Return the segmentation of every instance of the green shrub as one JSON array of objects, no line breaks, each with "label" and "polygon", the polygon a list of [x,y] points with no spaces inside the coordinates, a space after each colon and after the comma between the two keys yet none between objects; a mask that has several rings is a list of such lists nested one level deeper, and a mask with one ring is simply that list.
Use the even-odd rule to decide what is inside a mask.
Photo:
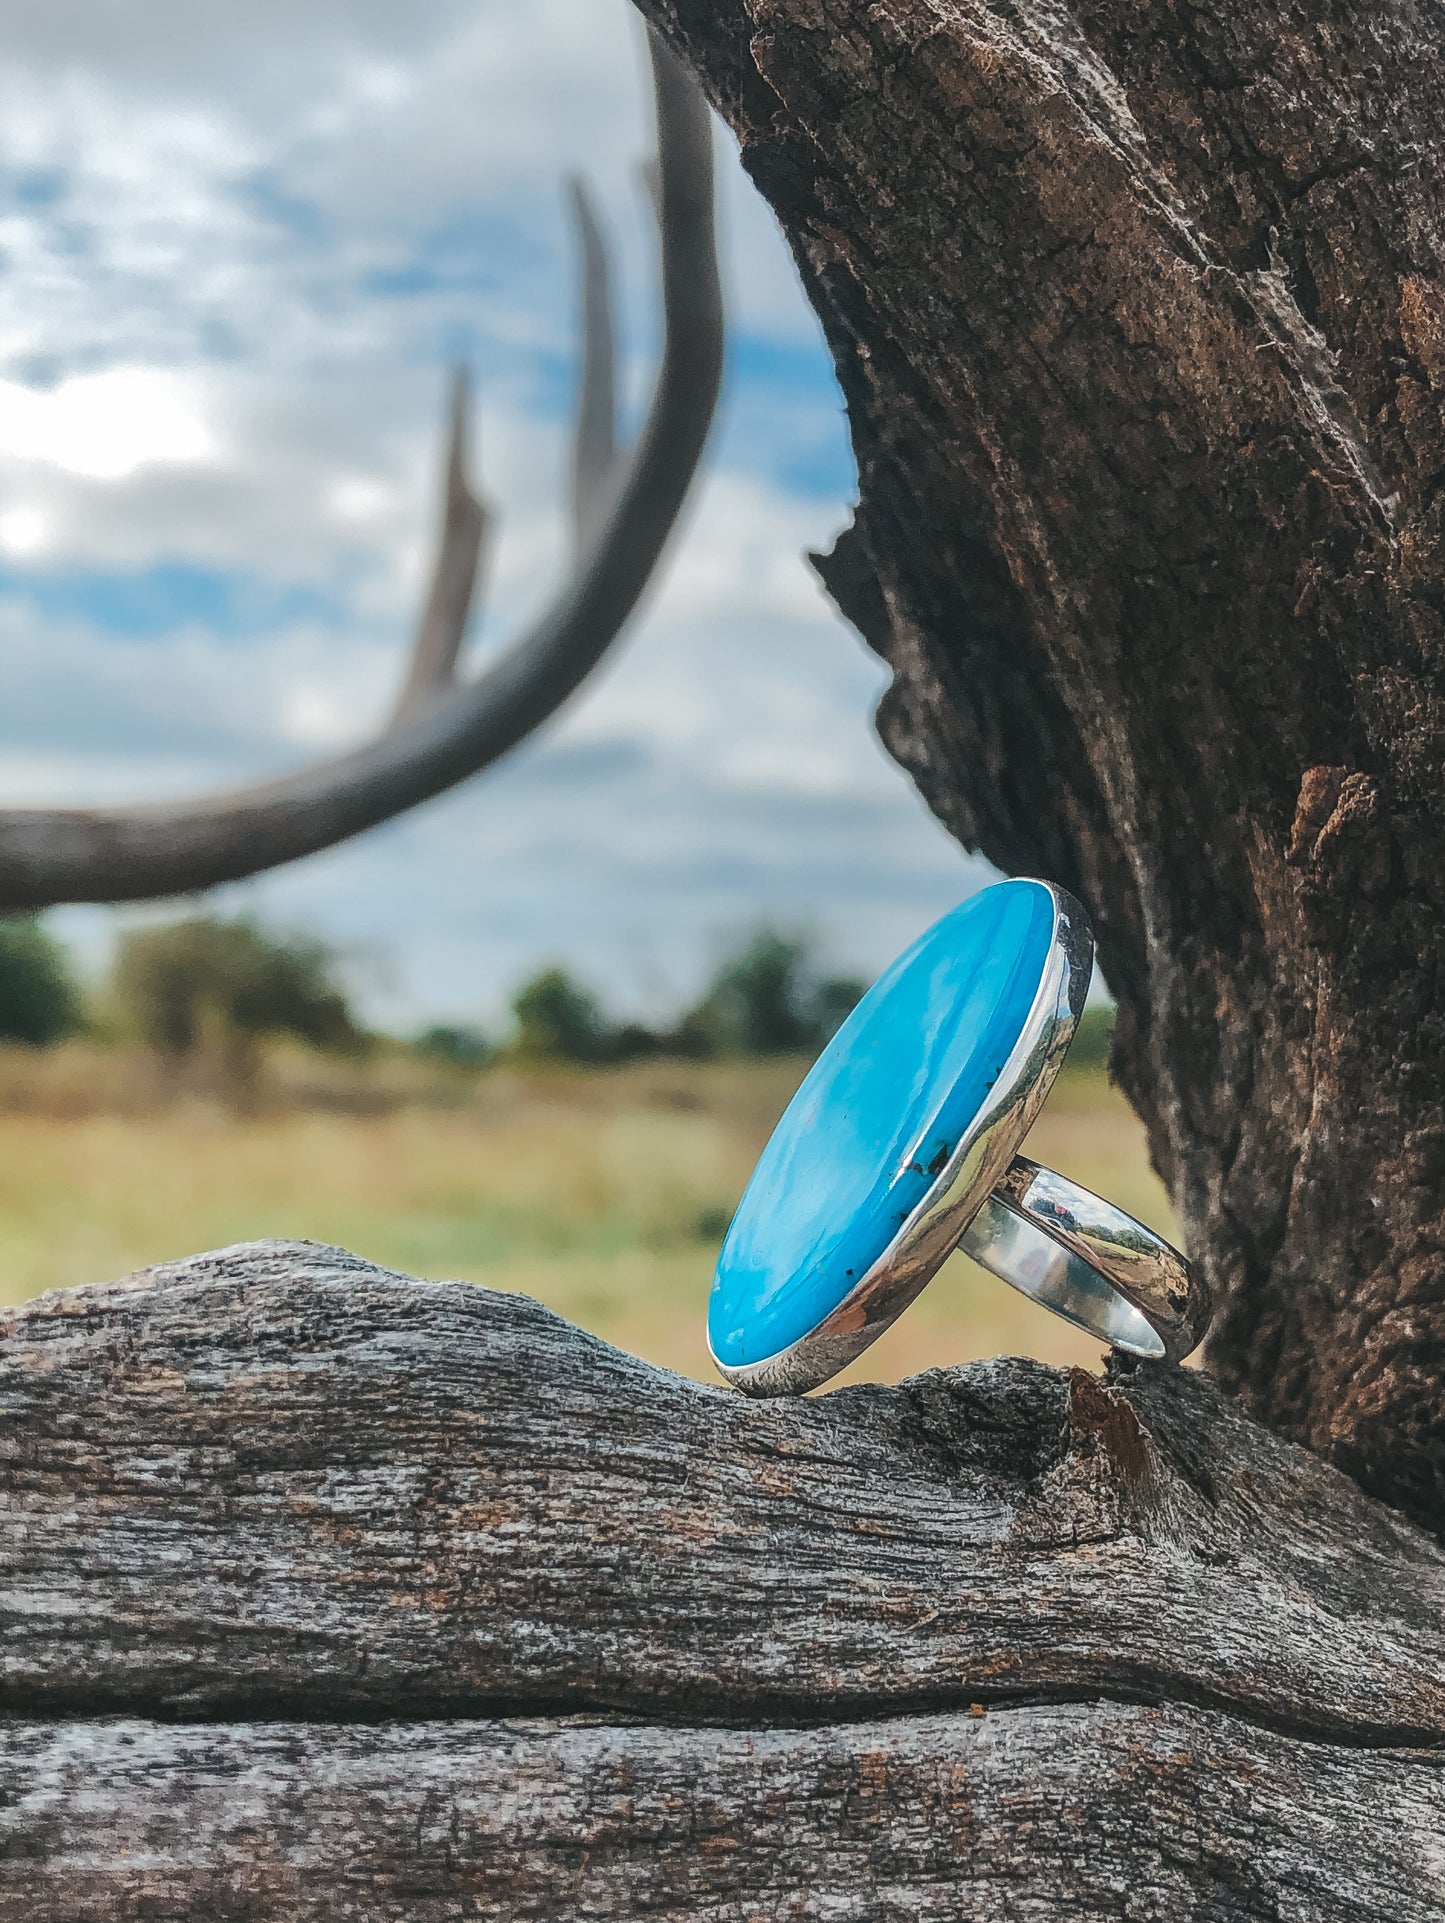
[{"label": "green shrub", "polygon": [[477,1028],[463,1025],[437,1024],[429,1027],[417,1038],[415,1046],[418,1053],[428,1059],[457,1069],[475,1069],[483,1067],[494,1057],[495,1050],[488,1038]]},{"label": "green shrub", "polygon": [[187,1055],[197,1050],[208,1035],[230,1045],[281,1034],[327,1049],[352,1050],[364,1039],[335,975],[336,958],[322,943],[267,934],[250,921],[198,917],[128,932],[120,941],[113,979],[114,997],[143,1040],[170,1055]]},{"label": "green shrub", "polygon": [[65,952],[34,916],[0,918],[0,1039],[40,1047],[50,1046],[83,1026],[83,1003]]},{"label": "green shrub", "polygon": [[594,1063],[609,1059],[614,1052],[614,1031],[603,1016],[596,1000],[564,971],[553,967],[534,978],[519,991],[512,1004],[516,1025],[516,1052],[524,1057]]},{"label": "green shrub", "polygon": [[820,975],[807,942],[763,928],[723,964],[701,1002],[683,1018],[679,1033],[702,1044],[699,1052],[740,1056],[764,1056],[802,1052],[816,1053],[829,1040],[864,992],[862,983]]}]

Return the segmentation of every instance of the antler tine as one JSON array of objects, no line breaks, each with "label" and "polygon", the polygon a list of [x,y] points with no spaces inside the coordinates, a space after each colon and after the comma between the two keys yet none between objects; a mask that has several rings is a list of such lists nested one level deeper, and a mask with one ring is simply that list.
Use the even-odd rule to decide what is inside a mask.
[{"label": "antler tine", "polygon": [[616,487],[619,463],[616,441],[615,349],[610,266],[603,232],[585,181],[575,176],[570,185],[581,272],[583,355],[573,454],[573,514],[575,551],[581,554],[600,528]]},{"label": "antler tine", "polygon": [[454,682],[456,666],[472,609],[488,522],[487,509],[474,493],[468,477],[467,449],[470,385],[467,369],[459,364],[453,373],[450,429],[444,484],[444,504],[442,533],[429,591],[405,680],[394,705],[389,726],[395,727],[447,692]]},{"label": "antler tine", "polygon": [[533,628],[472,682],[458,687],[355,751],[284,778],[188,804],[85,810],[28,809],[0,813],[0,908],[33,908],[63,901],[135,900],[195,890],[246,876],[331,846],[437,794],[491,764],[562,705],[611,645],[646,589],[694,475],[714,413],[722,368],[723,318],[714,239],[712,133],[706,104],[681,65],[651,37],[663,188],[661,217],[665,339],[661,365],[642,435],[603,527],[550,609]]},{"label": "antler tine", "polygon": [[[474,493],[467,475],[467,436],[471,387],[466,367],[454,369],[450,431],[444,487],[443,530],[430,588],[405,678],[388,723],[395,728],[452,687],[460,651],[475,602],[477,580],[489,523],[487,509]],[[581,373],[574,439],[572,501],[575,551],[581,553],[599,528],[617,481],[619,460],[616,442],[615,349],[610,268],[603,231],[584,179],[574,175],[569,185],[581,270]]]}]

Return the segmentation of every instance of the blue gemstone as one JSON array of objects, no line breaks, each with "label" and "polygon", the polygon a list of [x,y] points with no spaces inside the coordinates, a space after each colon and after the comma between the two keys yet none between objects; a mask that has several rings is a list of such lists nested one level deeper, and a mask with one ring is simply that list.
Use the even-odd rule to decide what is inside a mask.
[{"label": "blue gemstone", "polygon": [[709,1340],[718,1362],[737,1367],[772,1357],[808,1333],[838,1306],[890,1245],[903,1223],[932,1188],[1021,1036],[1048,963],[1056,924],[1053,897],[1040,882],[1010,881],[987,888],[941,919],[892,964],[844,1023],[796,1093],[760,1158],[720,1253],[709,1306]]}]

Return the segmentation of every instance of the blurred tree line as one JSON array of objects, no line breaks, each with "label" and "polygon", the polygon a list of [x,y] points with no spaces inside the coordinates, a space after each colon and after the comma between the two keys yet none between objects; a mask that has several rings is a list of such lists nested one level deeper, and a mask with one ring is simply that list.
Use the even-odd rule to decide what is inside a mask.
[{"label": "blurred tree line", "polygon": [[[656,1029],[634,1022],[613,1022],[592,994],[559,967],[546,970],[524,985],[513,1001],[514,1032],[507,1050],[522,1059],[608,1063],[662,1055],[695,1059],[817,1053],[864,992],[864,983],[822,974],[808,943],[762,929],[723,962],[700,1001],[671,1025]],[[440,1031],[432,1030],[424,1041],[435,1048]]]},{"label": "blurred tree line", "polygon": [[[357,1054],[377,1042],[355,1015],[344,982],[344,958],[321,942],[266,931],[251,920],[194,916],[128,931],[121,937],[107,987],[95,1006],[82,990],[68,954],[35,917],[0,918],[0,1039],[43,1048],[89,1027],[140,1044],[178,1062],[206,1053],[219,1063],[229,1084],[243,1090],[256,1079],[268,1041],[287,1037],[321,1050]],[[594,995],[561,968],[548,968],[523,985],[513,1000],[511,1033],[495,1038],[474,1027],[443,1023],[427,1029],[414,1044],[424,1057],[462,1069],[478,1069],[497,1059],[607,1064],[663,1055],[699,1059],[817,1053],[863,993],[863,983],[825,973],[808,942],[763,928],[724,959],[701,999],[674,1022],[659,1028],[611,1018]]]}]

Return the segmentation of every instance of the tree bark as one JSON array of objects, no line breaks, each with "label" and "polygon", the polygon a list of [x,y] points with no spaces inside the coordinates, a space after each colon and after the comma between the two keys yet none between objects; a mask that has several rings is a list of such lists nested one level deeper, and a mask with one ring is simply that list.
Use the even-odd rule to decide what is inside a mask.
[{"label": "tree bark", "polygon": [[424,1285],[315,1245],[258,1244],[39,1301],[0,1320],[0,1887],[0,1923],[50,1919],[568,1918],[1093,1919],[1428,1923],[1445,1905],[1445,1550],[1330,1467],[1249,1421],[1201,1377],[1152,1364],[1097,1378],[1009,1360],[803,1400],[756,1403],[636,1363],[526,1301],[458,1284]]},{"label": "tree bark", "polygon": [[1445,866],[1439,858],[1445,765],[1445,26],[1421,0],[1225,0],[1207,8],[1144,0],[638,0],[708,84],[788,235],[838,361],[860,467],[858,515],[821,571],[839,603],[894,672],[879,718],[884,740],[952,831],[1005,868],[1062,881],[1092,909],[1121,1016],[1115,1061],[1221,1306],[1207,1364],[1246,1405],[1436,1529],[1445,1526]]}]

